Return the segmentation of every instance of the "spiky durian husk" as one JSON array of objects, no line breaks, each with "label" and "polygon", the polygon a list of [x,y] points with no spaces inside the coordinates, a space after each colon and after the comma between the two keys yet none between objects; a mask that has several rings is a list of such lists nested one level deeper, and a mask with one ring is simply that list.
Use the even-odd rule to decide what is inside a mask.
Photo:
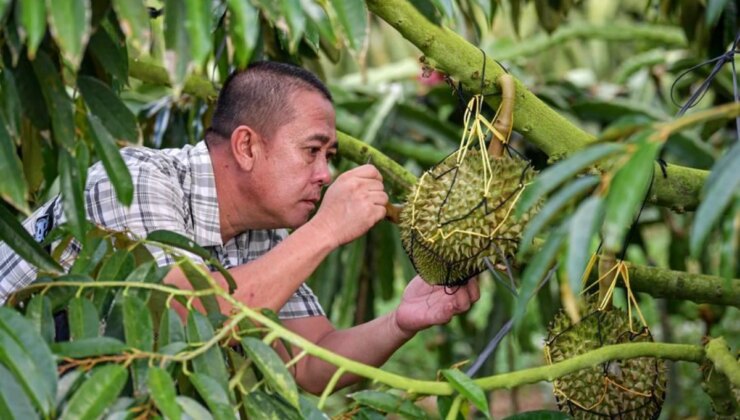
[{"label": "spiky durian husk", "polygon": [[479,151],[470,150],[458,167],[456,154],[452,154],[423,175],[409,196],[401,216],[401,237],[403,245],[418,272],[429,284],[457,285],[485,269],[484,257],[488,257],[493,264],[501,260],[500,256],[511,257],[516,253],[523,229],[532,214],[526,214],[518,220],[514,214],[513,207],[523,186],[533,178],[535,174],[526,161],[507,157],[496,158],[485,156],[491,163],[493,181],[486,187],[484,178],[483,157]]},{"label": "spiky durian husk", "polygon": [[[556,399],[561,410],[578,419],[606,418],[617,419],[656,419],[660,413],[665,398],[666,380],[666,369],[664,360],[651,357],[642,357],[624,360],[614,360],[572,373],[553,381]],[[564,312],[559,313],[550,325],[547,345],[551,362],[556,363],[607,345],[631,342],[653,342],[652,337],[647,329],[638,334],[630,332],[628,315],[624,311],[617,309],[598,311],[591,305],[591,312],[574,326]]]}]

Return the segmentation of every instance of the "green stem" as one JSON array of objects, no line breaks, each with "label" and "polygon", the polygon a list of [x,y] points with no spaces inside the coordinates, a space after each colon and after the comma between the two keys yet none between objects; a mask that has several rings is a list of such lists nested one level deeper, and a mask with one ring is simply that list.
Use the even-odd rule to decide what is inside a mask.
[{"label": "green stem", "polygon": [[461,395],[457,395],[453,400],[448,413],[447,412],[446,420],[453,420],[457,419],[461,406],[463,400],[463,396]]},{"label": "green stem", "polygon": [[657,140],[664,142],[673,134],[689,128],[699,124],[717,120],[726,120],[734,118],[740,114],[740,103],[732,102],[707,109],[683,116],[675,120],[656,124],[657,131],[655,136]]},{"label": "green stem", "polygon": [[[445,72],[461,82],[471,91],[479,91],[482,85],[487,94],[496,88],[495,80],[505,72],[491,57],[486,60],[486,80],[481,83],[481,74],[483,67],[482,53],[479,49],[449,29],[432,24],[407,0],[367,0],[370,11],[394,27],[408,40],[417,46],[426,56],[422,59],[427,65]],[[539,99],[517,80],[514,128],[551,157],[561,157],[589,145],[595,138],[567,120]],[[651,202],[681,210],[692,210],[698,205],[701,188],[707,172],[672,165],[667,168],[668,176],[656,178]],[[499,106],[500,98],[490,94],[486,101],[495,109]]]},{"label": "green stem", "polygon": [[722,336],[711,340],[706,346],[706,355],[709,360],[711,360],[717,370],[725,375],[736,388],[740,388],[740,362],[734,357],[730,353],[728,344]]},{"label": "green stem", "polygon": [[319,401],[317,406],[321,411],[329,396],[333,391],[342,375],[346,372],[341,366],[332,376],[330,380],[322,393]]}]

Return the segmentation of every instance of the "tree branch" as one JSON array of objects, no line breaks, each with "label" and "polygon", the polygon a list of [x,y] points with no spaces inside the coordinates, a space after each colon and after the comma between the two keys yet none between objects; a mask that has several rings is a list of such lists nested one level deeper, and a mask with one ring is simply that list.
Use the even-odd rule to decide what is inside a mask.
[{"label": "tree branch", "polygon": [[706,346],[706,357],[711,360],[717,370],[724,374],[734,386],[740,388],[740,362],[734,357],[730,353],[728,344],[722,336],[711,340]]},{"label": "tree branch", "polygon": [[[479,49],[449,29],[431,23],[417,11],[411,3],[405,0],[367,0],[370,11],[394,27],[408,40],[417,46],[426,56],[422,59],[427,65],[445,72],[461,82],[470,90],[479,91],[482,84],[486,93],[498,90],[495,80],[505,72],[493,59],[487,58],[485,70],[486,81],[481,82],[481,74],[483,67],[483,54]],[[571,153],[593,142],[595,138],[567,120],[539,99],[517,80],[514,128],[549,156],[558,157]],[[667,178],[656,177],[653,188],[654,193],[650,198],[651,202],[679,210],[693,210],[698,205],[701,188],[707,172],[674,165],[667,167]],[[494,109],[498,107],[501,98],[491,95],[486,100]]]}]

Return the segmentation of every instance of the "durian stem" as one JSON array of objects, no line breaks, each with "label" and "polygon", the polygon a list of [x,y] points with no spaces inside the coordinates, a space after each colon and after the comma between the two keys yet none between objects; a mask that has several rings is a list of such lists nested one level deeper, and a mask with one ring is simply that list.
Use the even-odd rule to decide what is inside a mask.
[{"label": "durian stem", "polygon": [[730,353],[728,344],[723,337],[719,337],[710,340],[706,347],[706,355],[709,360],[711,360],[717,370],[723,373],[730,381],[734,387],[740,388],[740,362]]},{"label": "durian stem", "polygon": [[498,83],[501,89],[501,103],[497,112],[495,120],[493,124],[495,130],[489,144],[488,152],[490,156],[495,157],[503,156],[504,146],[508,141],[511,132],[513,128],[513,114],[515,102],[515,82],[513,77],[509,73],[501,75],[498,79]]},{"label": "durian stem", "polygon": [[600,309],[610,309],[612,306],[612,300],[611,291],[613,290],[612,286],[617,279],[618,271],[616,268],[616,259],[613,253],[605,252],[599,260],[598,270],[599,280],[599,298],[598,300]]}]

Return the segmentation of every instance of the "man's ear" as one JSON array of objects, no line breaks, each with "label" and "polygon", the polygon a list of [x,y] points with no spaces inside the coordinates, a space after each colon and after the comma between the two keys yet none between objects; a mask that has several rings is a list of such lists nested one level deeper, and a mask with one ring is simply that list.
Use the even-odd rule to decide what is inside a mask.
[{"label": "man's ear", "polygon": [[258,133],[248,126],[240,125],[232,132],[230,140],[231,150],[233,156],[236,162],[242,170],[251,171],[254,165],[256,159],[262,151],[262,142]]}]

